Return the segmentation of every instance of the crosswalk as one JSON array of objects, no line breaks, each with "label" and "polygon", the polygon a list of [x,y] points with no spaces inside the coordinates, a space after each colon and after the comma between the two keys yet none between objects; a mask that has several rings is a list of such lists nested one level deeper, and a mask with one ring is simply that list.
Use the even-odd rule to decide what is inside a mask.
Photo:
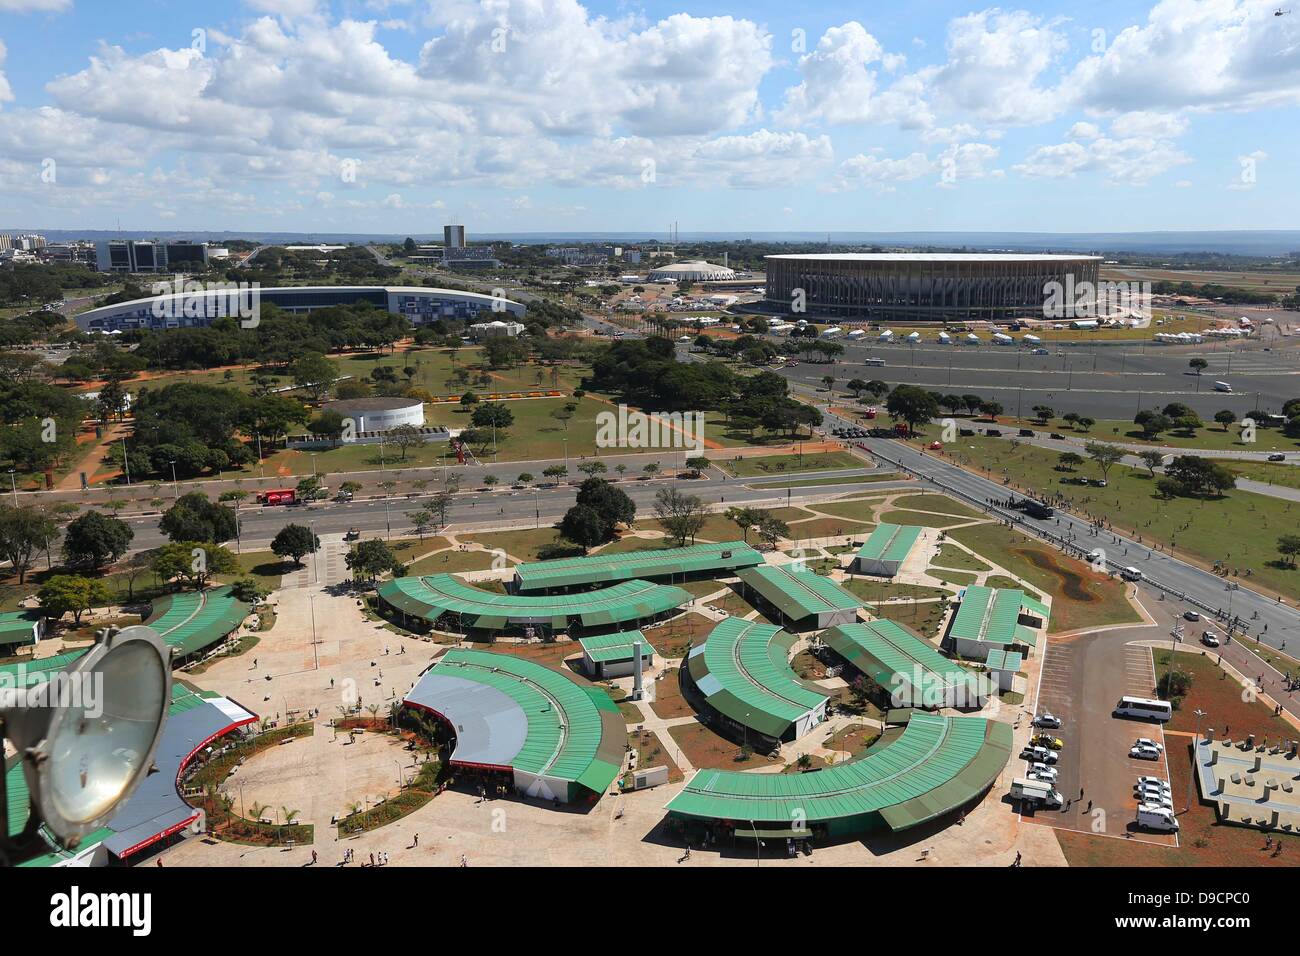
[{"label": "crosswalk", "polygon": [[331,539],[321,538],[321,549],[314,556],[307,556],[303,567],[283,576],[281,588],[305,588],[315,586],[326,586],[340,583],[348,578],[349,573],[344,560],[350,546],[339,538]]}]

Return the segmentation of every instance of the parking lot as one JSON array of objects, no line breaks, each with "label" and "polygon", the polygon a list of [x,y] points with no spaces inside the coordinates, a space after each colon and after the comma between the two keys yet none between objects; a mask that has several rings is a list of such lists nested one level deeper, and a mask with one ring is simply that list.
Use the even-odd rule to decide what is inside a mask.
[{"label": "parking lot", "polygon": [[1157,628],[1127,629],[1089,633],[1050,641],[1042,664],[1036,713],[1049,712],[1062,720],[1062,728],[1048,732],[1062,739],[1056,788],[1067,803],[1059,810],[1039,810],[1024,817],[1030,822],[1113,837],[1177,846],[1177,836],[1139,829],[1135,823],[1137,803],[1133,788],[1139,775],[1169,779],[1166,754],[1155,760],[1131,759],[1128,753],[1136,738],[1147,737],[1164,746],[1164,735],[1160,723],[1117,718],[1111,714],[1120,696],[1152,697],[1155,679],[1151,648],[1131,642],[1158,637]]}]

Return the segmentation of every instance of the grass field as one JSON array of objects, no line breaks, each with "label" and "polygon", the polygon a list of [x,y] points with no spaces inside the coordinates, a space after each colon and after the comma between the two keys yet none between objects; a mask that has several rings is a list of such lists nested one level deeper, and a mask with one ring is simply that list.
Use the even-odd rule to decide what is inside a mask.
[{"label": "grass field", "polygon": [[1239,477],[1274,485],[1292,488],[1300,488],[1300,467],[1291,464],[1258,462],[1244,463],[1224,459],[1225,464]]},{"label": "grass field", "polygon": [[[1031,423],[1036,430],[1059,433],[1069,438],[1106,443],[1137,444],[1214,451],[1252,451],[1263,452],[1300,450],[1300,439],[1290,438],[1277,429],[1256,428],[1254,443],[1241,441],[1239,428],[1233,425],[1226,430],[1213,421],[1189,435],[1178,431],[1163,432],[1156,439],[1147,439],[1132,421],[1120,420],[1102,420],[1097,422],[1086,432],[1072,427],[1070,423],[1055,419],[1042,426],[1035,419]],[[957,446],[966,442],[967,438],[959,438]]]},{"label": "grass field", "polygon": [[863,460],[847,452],[820,452],[801,455],[774,455],[714,461],[717,466],[735,477],[752,477],[827,470],[865,467]]},{"label": "grass field", "polygon": [[979,572],[989,570],[990,566],[965,550],[950,543],[941,546],[935,558],[931,563],[931,568],[953,569]]},{"label": "grass field", "polygon": [[754,482],[749,483],[745,486],[756,490],[779,489],[780,490],[827,485],[846,485],[887,481],[896,481],[900,479],[899,475],[893,473],[843,478],[825,477],[786,481],[764,482],[760,483]]},{"label": "grass field", "polygon": [[[1013,448],[1003,440],[975,436],[950,449],[958,462],[986,467],[995,479],[1006,474],[1014,488],[1065,495],[1076,512],[1103,516],[1117,528],[1141,535],[1144,541],[1170,545],[1208,565],[1219,559],[1234,568],[1253,569],[1251,584],[1293,597],[1300,596],[1300,570],[1283,565],[1275,548],[1278,535],[1295,526],[1300,516],[1300,504],[1238,490],[1230,491],[1222,498],[1211,500],[1176,497],[1170,500],[1159,499],[1147,471],[1118,465],[1111,470],[1107,489],[1061,485],[1054,452],[1028,445]],[[969,544],[959,531],[953,535]]]},{"label": "grass field", "polygon": [[[956,540],[1027,581],[1053,598],[1049,634],[1088,626],[1101,626],[1141,622],[1141,617],[1127,600],[1123,582],[1098,575],[1086,565],[1000,525],[984,524],[958,529],[949,534]],[[999,583],[990,579],[990,587]]]}]

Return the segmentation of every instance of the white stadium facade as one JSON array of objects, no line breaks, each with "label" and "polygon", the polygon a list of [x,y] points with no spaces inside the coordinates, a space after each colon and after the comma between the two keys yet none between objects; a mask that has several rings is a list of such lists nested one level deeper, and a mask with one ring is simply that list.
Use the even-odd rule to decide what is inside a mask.
[{"label": "white stadium facade", "polygon": [[649,272],[648,282],[710,281],[729,281],[737,278],[736,272],[725,265],[718,265],[701,260],[691,260],[666,264]]},{"label": "white stadium facade", "polygon": [[1042,317],[1051,282],[1074,290],[1086,281],[1096,288],[1102,257],[1086,255],[905,253],[827,253],[766,256],[766,309],[786,314],[802,296],[804,315],[901,321],[1002,320],[1019,317]]},{"label": "white stadium facade", "polygon": [[366,286],[319,286],[262,288],[253,293],[233,287],[189,292],[173,292],[92,309],[75,317],[82,331],[103,333],[207,326],[219,318],[245,316],[252,301],[275,305],[286,312],[304,312],[336,306],[367,304],[406,317],[414,325],[424,325],[443,318],[470,321],[507,315],[520,319],[527,311],[522,303],[483,294],[438,288]]}]

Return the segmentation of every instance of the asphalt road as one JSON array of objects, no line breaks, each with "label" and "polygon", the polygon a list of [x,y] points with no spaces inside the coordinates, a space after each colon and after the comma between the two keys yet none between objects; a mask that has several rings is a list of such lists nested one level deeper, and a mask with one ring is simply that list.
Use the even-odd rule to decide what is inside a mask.
[{"label": "asphalt road", "polygon": [[[779,369],[779,373],[798,383],[820,387],[823,376],[833,374],[840,389],[852,378],[878,379],[891,385],[914,384],[935,391],[980,394],[983,398],[1000,402],[1009,414],[1029,418],[1034,405],[1048,404],[1061,413],[1072,411],[1098,419],[1131,419],[1139,410],[1157,408],[1178,400],[1190,406],[1207,420],[1224,407],[1243,414],[1257,407],[1278,413],[1285,402],[1300,395],[1300,348],[1284,338],[1267,353],[1259,343],[1230,348],[1218,343],[1197,348],[1156,346],[1143,343],[1109,346],[1083,345],[1051,346],[1049,356],[1032,355],[1030,350],[989,345],[975,347],[922,344],[917,346],[850,343],[837,339],[847,351],[831,365],[800,360],[796,367]],[[1187,365],[1192,357],[1206,358],[1210,365],[1198,378]],[[1227,381],[1234,389],[1232,395],[1213,391],[1215,381]],[[867,357],[885,358],[885,367],[863,365]]]}]

